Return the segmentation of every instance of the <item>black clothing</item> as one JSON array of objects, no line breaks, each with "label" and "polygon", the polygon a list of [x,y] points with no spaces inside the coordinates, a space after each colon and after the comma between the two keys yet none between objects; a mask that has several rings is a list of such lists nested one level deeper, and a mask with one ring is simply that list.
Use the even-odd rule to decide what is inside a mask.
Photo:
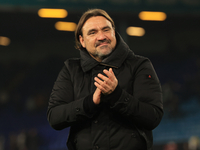
[{"label": "black clothing", "polygon": [[[48,120],[53,129],[60,130],[64,128],[71,127],[67,145],[69,150],[90,150],[94,149],[107,150],[152,150],[153,140],[152,131],[160,122],[163,115],[162,93],[160,84],[150,60],[144,57],[136,55],[131,51],[127,45],[117,33],[116,35],[118,44],[113,52],[101,62],[97,61],[90,56],[87,51],[81,50],[80,52],[81,58],[73,59],[69,59],[65,61],[65,65],[59,74],[52,91],[49,102],[48,111]],[[113,69],[115,75],[118,80],[118,85],[114,92],[109,95],[103,95],[101,98],[101,102],[98,106],[93,103],[93,94],[96,89],[94,82],[94,77],[96,77],[98,73],[103,73],[103,69],[109,69],[109,67]]]}]

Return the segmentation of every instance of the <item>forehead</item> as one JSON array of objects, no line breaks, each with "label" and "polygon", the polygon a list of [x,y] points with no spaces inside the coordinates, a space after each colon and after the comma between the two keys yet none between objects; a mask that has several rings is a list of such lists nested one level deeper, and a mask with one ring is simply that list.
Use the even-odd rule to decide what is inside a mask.
[{"label": "forehead", "polygon": [[111,27],[112,29],[112,25],[111,22],[104,17],[102,16],[96,16],[89,18],[84,24],[82,28],[82,29],[87,31],[88,30],[97,28],[101,28],[107,26]]}]

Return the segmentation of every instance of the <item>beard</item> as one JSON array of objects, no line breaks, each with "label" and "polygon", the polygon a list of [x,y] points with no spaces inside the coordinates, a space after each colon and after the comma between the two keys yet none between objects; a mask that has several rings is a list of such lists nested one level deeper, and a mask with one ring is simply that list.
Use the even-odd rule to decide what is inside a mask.
[{"label": "beard", "polygon": [[103,60],[105,58],[109,56],[113,50],[114,49],[110,46],[112,45],[103,45],[101,46],[102,43],[105,43],[110,44],[111,42],[112,41],[108,39],[104,39],[104,40],[99,41],[95,44],[96,48],[96,52],[95,50],[94,54],[91,54],[95,57],[97,57]]},{"label": "beard", "polygon": [[98,50],[97,48],[94,54],[91,54],[95,57],[97,57],[101,59],[102,60],[109,56],[112,52],[113,50],[110,46],[106,45],[105,45],[98,47]]}]

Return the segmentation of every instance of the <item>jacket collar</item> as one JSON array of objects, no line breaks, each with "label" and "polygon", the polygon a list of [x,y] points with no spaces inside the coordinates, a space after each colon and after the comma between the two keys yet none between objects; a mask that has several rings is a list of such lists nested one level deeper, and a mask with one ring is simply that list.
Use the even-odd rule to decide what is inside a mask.
[{"label": "jacket collar", "polygon": [[89,53],[85,50],[81,50],[80,52],[81,60],[81,66],[84,72],[86,72],[93,68],[97,65],[100,64],[108,66],[115,68],[119,68],[127,57],[129,52],[131,51],[128,46],[123,40],[121,36],[116,32],[117,44],[115,49],[114,50],[111,54],[111,55],[106,58],[101,62],[96,61],[95,59],[91,57]]}]

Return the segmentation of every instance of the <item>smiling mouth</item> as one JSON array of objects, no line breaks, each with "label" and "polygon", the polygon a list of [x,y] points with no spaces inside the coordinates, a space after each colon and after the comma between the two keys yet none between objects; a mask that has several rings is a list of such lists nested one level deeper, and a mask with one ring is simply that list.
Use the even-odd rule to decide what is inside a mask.
[{"label": "smiling mouth", "polygon": [[109,44],[107,43],[102,43],[97,46],[97,47],[100,46],[104,46]]},{"label": "smiling mouth", "polygon": [[108,40],[104,40],[106,41],[99,41],[98,44],[97,42],[95,46],[97,47],[100,46],[104,46],[109,44],[111,42]]}]

